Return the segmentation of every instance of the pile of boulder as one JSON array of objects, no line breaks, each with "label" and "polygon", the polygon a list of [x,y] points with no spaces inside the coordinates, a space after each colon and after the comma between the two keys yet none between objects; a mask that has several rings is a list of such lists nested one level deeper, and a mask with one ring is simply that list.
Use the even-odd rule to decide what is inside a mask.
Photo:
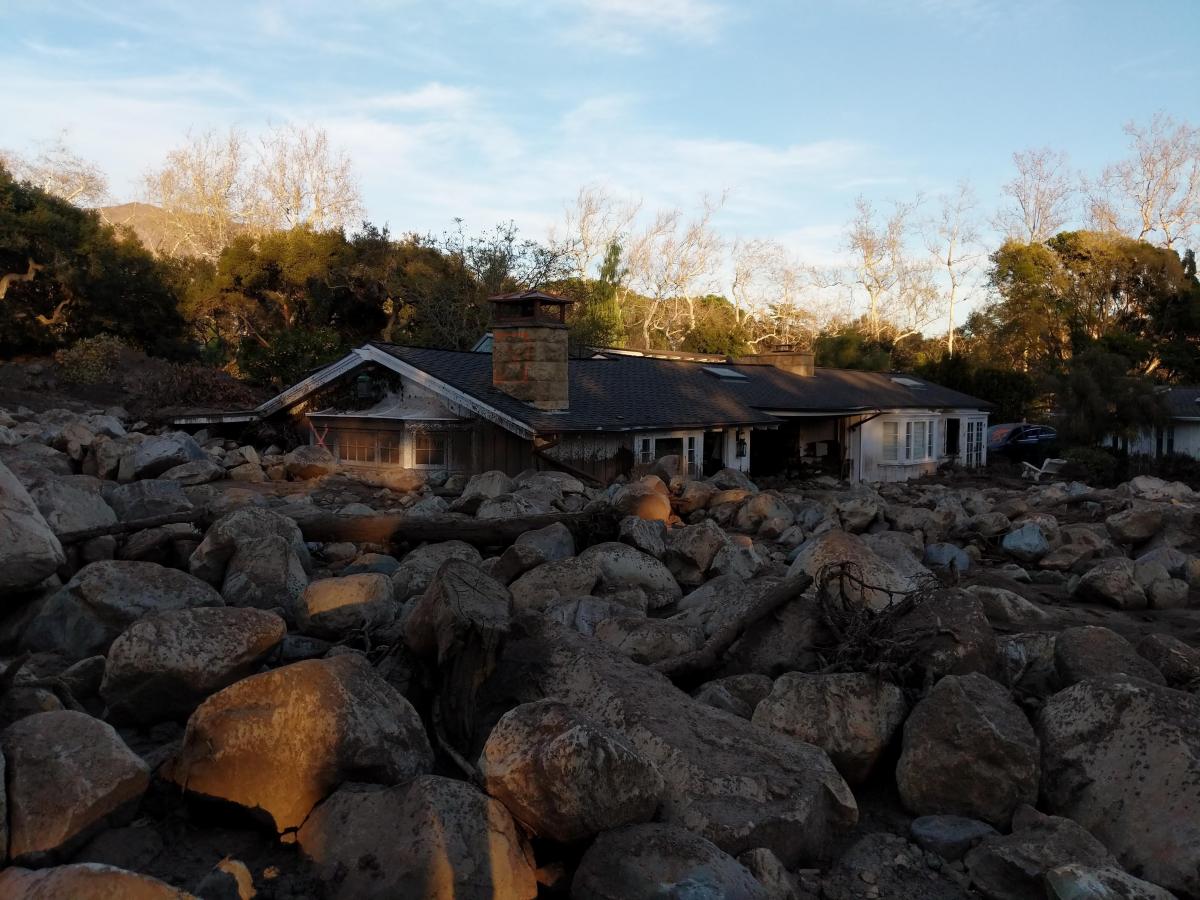
[{"label": "pile of boulder", "polygon": [[[414,479],[403,472],[350,476],[314,447],[287,454],[128,427],[119,411],[0,418],[0,766],[0,896],[656,898],[1200,898],[1200,499],[1185,487],[1142,477],[1111,491],[1060,483],[1019,489],[948,480],[876,487],[821,481],[767,491],[732,469],[701,481],[663,472],[602,488],[552,470]],[[466,540],[306,541],[304,523],[314,507],[350,521],[394,513],[442,530],[461,522]],[[502,542],[478,525],[554,518]]]}]

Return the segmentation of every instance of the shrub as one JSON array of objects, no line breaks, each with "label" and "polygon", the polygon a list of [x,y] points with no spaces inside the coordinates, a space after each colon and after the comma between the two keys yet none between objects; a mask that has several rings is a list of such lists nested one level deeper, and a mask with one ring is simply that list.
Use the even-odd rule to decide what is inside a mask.
[{"label": "shrub", "polygon": [[1063,475],[1093,486],[1109,486],[1116,483],[1120,467],[1119,460],[1106,450],[1096,447],[1075,447],[1065,451],[1062,456],[1069,462]]},{"label": "shrub", "polygon": [[131,349],[124,341],[113,335],[101,334],[93,337],[81,339],[68,348],[56,352],[54,357],[61,369],[60,377],[65,381],[77,384],[95,384],[111,380],[120,370],[121,357]]},{"label": "shrub", "polygon": [[1156,458],[1152,456],[1139,454],[1129,457],[1129,477],[1140,475],[1152,475],[1168,481],[1181,481],[1194,488],[1200,487],[1200,460],[1183,453],[1170,453]]},{"label": "shrub", "polygon": [[220,369],[192,363],[175,363],[158,360],[138,374],[136,381],[128,386],[137,393],[130,410],[144,418],[155,419],[160,410],[190,408],[243,409],[255,406],[262,400],[260,393]]}]

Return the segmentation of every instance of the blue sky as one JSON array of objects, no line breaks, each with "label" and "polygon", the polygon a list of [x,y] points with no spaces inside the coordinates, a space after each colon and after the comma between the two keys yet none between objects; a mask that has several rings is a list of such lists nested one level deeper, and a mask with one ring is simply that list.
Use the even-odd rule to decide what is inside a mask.
[{"label": "blue sky", "polygon": [[66,128],[68,144],[106,168],[116,199],[135,199],[140,176],[189,130],[296,120],[323,125],[353,156],[370,218],[400,231],[442,231],[459,215],[474,229],[512,218],[525,233],[539,238],[582,183],[602,183],[654,206],[693,204],[702,193],[730,192],[717,224],[728,236],[777,237],[814,260],[835,252],[856,193],[880,202],[944,190],[961,177],[971,178],[987,211],[996,205],[1014,150],[1045,144],[1064,149],[1078,168],[1093,171],[1125,150],[1121,124],[1162,109],[1194,122],[1200,119],[1200,19],[1194,0],[844,0],[773,2],[722,0],[502,0],[285,2],[0,2],[0,91],[5,107],[0,144],[22,151]]}]

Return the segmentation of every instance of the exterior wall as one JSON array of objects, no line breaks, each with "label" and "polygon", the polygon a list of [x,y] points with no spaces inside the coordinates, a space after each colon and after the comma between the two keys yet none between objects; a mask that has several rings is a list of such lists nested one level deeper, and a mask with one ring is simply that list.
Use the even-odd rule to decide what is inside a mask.
[{"label": "exterior wall", "polygon": [[493,384],[499,389],[518,399],[542,409],[559,410],[568,408],[568,333],[565,326],[548,324],[518,326],[496,325],[493,329],[492,361],[493,365]]},{"label": "exterior wall", "polygon": [[[852,433],[849,450],[851,458],[850,479],[872,482],[889,482],[904,481],[934,472],[943,464],[950,462],[965,465],[967,461],[967,422],[981,422],[983,439],[978,455],[980,465],[986,464],[986,441],[987,413],[977,410],[955,410],[942,412],[930,409],[889,411],[863,421]],[[930,423],[933,430],[933,454],[928,451],[929,437],[922,448],[909,448],[906,439],[907,427],[918,422]],[[960,448],[958,453],[951,456],[946,455],[946,421],[953,418],[960,419]],[[898,437],[897,459],[886,458],[885,436],[888,432],[888,423],[895,423]]]},{"label": "exterior wall", "polygon": [[[1162,454],[1172,452],[1200,459],[1200,421],[1172,420],[1165,429],[1161,437]],[[1155,457],[1159,455],[1160,437],[1156,430],[1148,430],[1141,433],[1129,442],[1128,451],[1132,454],[1141,454]]]},{"label": "exterior wall", "polygon": [[562,463],[566,466],[587,474],[606,485],[622,474],[628,475],[632,470],[634,463],[633,445],[634,435],[628,434],[599,433],[595,434],[565,434],[558,443],[543,450],[545,456]]},{"label": "exterior wall", "polygon": [[[699,478],[703,473],[705,432],[701,429],[682,429],[647,432],[637,432],[630,435],[634,457],[634,474],[648,471],[656,460],[668,455],[678,453],[687,464],[690,474]],[[730,457],[727,452],[723,458],[727,461]]]}]

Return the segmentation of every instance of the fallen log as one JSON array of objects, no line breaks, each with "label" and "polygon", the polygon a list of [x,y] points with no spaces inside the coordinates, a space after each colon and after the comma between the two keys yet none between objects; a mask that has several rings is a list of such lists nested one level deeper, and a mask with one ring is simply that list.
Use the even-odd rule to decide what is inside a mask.
[{"label": "fallen log", "polygon": [[170,524],[203,522],[207,520],[210,511],[204,507],[198,507],[190,510],[122,522],[56,534],[61,544],[66,545],[80,543],[100,536],[126,534]]},{"label": "fallen log", "polygon": [[565,524],[577,537],[606,529],[605,512],[597,509],[574,513],[553,513],[501,519],[478,519],[450,516],[412,516],[405,514],[345,515],[316,510],[300,511],[285,508],[278,511],[296,520],[306,540],[326,542],[337,541],[387,543],[460,540],[481,547],[510,545],[523,533],[557,523]]},{"label": "fallen log", "polygon": [[655,663],[652,667],[677,682],[694,680],[714,670],[721,661],[724,654],[746,630],[787,603],[799,597],[814,582],[811,576],[802,573],[788,578],[773,588],[767,591],[738,617],[724,624],[706,640],[702,648]]}]

